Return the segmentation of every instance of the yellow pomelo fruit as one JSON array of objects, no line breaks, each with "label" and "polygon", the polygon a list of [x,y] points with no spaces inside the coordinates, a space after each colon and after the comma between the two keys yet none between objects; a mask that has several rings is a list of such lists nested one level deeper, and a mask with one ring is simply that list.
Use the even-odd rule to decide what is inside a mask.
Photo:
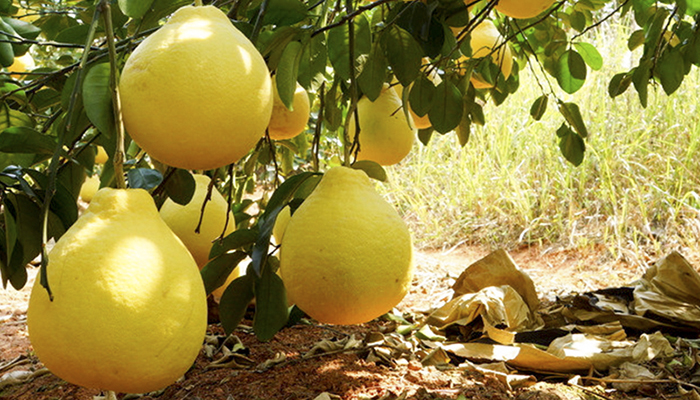
[{"label": "yellow pomelo fruit", "polygon": [[[503,45],[499,49],[492,53],[492,49],[502,44],[505,40],[492,22],[488,20],[484,20],[472,30],[471,34],[470,45],[473,58],[480,58],[488,56],[490,53],[494,63],[499,66],[504,77],[504,79],[508,79],[512,70],[513,60],[512,53],[508,44]],[[471,82],[476,89],[487,89],[493,87],[493,85],[480,79],[478,76],[472,75]],[[458,61],[463,62],[468,61],[468,57],[464,56]],[[459,32],[460,28],[454,28]]]},{"label": "yellow pomelo fruit", "polygon": [[275,78],[273,78],[274,101],[272,114],[268,129],[269,134],[272,139],[280,140],[293,138],[303,132],[307,125],[310,114],[310,103],[307,91],[302,86],[297,83],[293,99],[291,110],[286,107],[280,98],[276,86]]},{"label": "yellow pomelo fruit", "polygon": [[[193,256],[200,269],[209,261],[209,255],[213,242],[223,234],[227,235],[234,231],[235,220],[232,214],[228,209],[228,202],[216,188],[212,189],[211,198],[206,204],[200,227],[199,233],[195,232],[199,223],[201,211],[211,180],[207,175],[194,174],[196,186],[194,194],[189,203],[183,206],[176,203],[170,199],[166,200],[161,207],[160,214],[163,220],[182,241]],[[227,222],[227,211],[228,213],[228,225]]]},{"label": "yellow pomelo fruit", "polygon": [[554,2],[554,0],[499,0],[498,4],[495,7],[496,10],[512,18],[521,19],[532,18],[537,16],[549,8]]},{"label": "yellow pomelo fruit", "polygon": [[270,120],[273,102],[271,81],[265,61],[251,42],[234,26],[224,13],[214,6],[186,6],[177,10],[165,25],[141,43],[130,56],[123,69],[120,82],[122,109],[125,127],[136,143],[152,157],[165,164],[185,169],[208,170],[234,163],[247,154],[264,134]]},{"label": "yellow pomelo fruit", "polygon": [[100,164],[104,164],[108,161],[109,157],[105,150],[102,146],[97,146],[97,149],[95,159],[95,163]]},{"label": "yellow pomelo fruit", "polygon": [[35,62],[29,51],[23,55],[15,58],[13,64],[6,68],[8,72],[12,73],[11,76],[15,78],[22,78],[24,72],[28,72],[36,68]]},{"label": "yellow pomelo fruit", "polygon": [[[379,96],[373,103],[366,97],[361,98],[357,104],[357,112],[360,128],[359,140],[360,150],[356,160],[370,160],[386,166],[396,164],[405,158],[411,150],[415,141],[416,131],[413,127],[413,121],[408,121],[402,107],[402,100],[393,88],[386,85]],[[353,114],[349,123],[349,132],[350,138],[355,138],[355,119]]]},{"label": "yellow pomelo fruit", "polygon": [[195,262],[185,247],[162,220],[150,195],[142,189],[121,189],[103,188],[97,192],[86,211],[60,239],[52,250],[47,268],[48,282],[55,298],[51,301],[38,279],[32,290],[27,313],[29,336],[36,354],[46,367],[60,378],[79,386],[130,393],[142,393],[161,389],[174,382],[185,373],[195,360],[201,348],[207,325],[207,307],[204,286]]},{"label": "yellow pomelo fruit", "polygon": [[278,214],[273,228],[272,234],[277,244],[281,244],[284,233],[289,222],[291,218],[291,209],[289,206],[285,206]]},{"label": "yellow pomelo fruit", "polygon": [[393,207],[378,194],[364,172],[345,167],[334,167],[327,172],[318,185],[295,212],[285,230],[280,256],[280,270],[290,302],[296,304],[310,316],[322,323],[343,324],[354,324],[367,322],[388,312],[404,298],[411,282],[413,271],[411,236],[404,222]]},{"label": "yellow pomelo fruit", "polygon": [[99,189],[100,185],[100,177],[97,175],[94,175],[87,177],[81,187],[79,195],[82,200],[87,203],[91,202],[94,196]]}]

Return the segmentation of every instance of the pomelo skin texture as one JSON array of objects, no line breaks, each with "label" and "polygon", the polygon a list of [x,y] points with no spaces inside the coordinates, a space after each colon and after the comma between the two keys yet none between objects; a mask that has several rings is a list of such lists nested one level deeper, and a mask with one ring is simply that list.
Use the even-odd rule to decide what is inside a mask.
[{"label": "pomelo skin texture", "polygon": [[412,245],[410,234],[404,222],[393,207],[378,194],[364,172],[345,167],[336,167],[327,171],[316,188],[304,201],[292,216],[285,230],[280,252],[280,272],[290,301],[319,322],[335,324],[357,324],[367,322],[388,312],[403,299],[409,288],[413,274]]},{"label": "pomelo skin texture", "polygon": [[127,131],[136,143],[152,157],[165,164],[185,169],[208,170],[234,163],[248,153],[264,135],[271,117],[273,102],[273,91],[268,69],[263,58],[253,44],[236,28],[222,11],[213,6],[186,6],[177,10],[165,25],[142,42],[129,57],[123,69],[119,85],[124,123]]},{"label": "pomelo skin texture", "polygon": [[50,253],[47,267],[48,281],[54,297],[52,302],[37,278],[28,305],[27,320],[30,340],[38,357],[49,370],[62,379],[79,386],[130,393],[143,393],[161,389],[173,383],[189,369],[201,349],[207,326],[207,309],[205,289],[195,261],[185,247],[161,219],[150,195],[142,189],[119,189],[103,188],[96,193],[86,211],[58,241]]}]

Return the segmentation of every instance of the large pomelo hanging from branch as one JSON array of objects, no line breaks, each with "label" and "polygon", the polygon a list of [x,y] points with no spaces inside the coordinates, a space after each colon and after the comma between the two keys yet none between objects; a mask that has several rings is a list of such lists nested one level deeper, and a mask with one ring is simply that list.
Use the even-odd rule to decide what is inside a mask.
[{"label": "large pomelo hanging from branch", "polygon": [[121,75],[120,88],[124,124],[130,136],[152,157],[163,163],[179,168],[205,170],[221,167],[236,162],[250,151],[264,134],[270,120],[273,104],[271,79],[265,61],[250,40],[234,27],[226,15],[214,6],[186,6],[179,9],[164,26],[141,43],[127,60]]}]

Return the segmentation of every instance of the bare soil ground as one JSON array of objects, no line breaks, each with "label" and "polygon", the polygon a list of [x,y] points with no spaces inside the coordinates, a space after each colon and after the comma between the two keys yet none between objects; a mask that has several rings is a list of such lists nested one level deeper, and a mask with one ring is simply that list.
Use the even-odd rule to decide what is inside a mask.
[{"label": "bare soil ground", "polygon": [[[367,324],[351,326],[297,325],[283,329],[271,342],[260,343],[249,330],[241,329],[235,333],[247,349],[224,368],[210,368],[212,360],[204,350],[191,370],[179,381],[160,392],[138,397],[144,399],[240,400],[249,399],[512,399],[522,400],[666,398],[662,387],[650,388],[630,394],[620,393],[602,386],[573,388],[562,377],[538,376],[538,384],[524,388],[512,389],[496,377],[458,368],[440,370],[413,362],[385,363],[367,360],[362,351],[345,351],[302,358],[315,344],[324,339],[338,341],[354,336],[361,339],[370,332],[392,330],[392,321],[377,320]],[[550,302],[559,295],[623,286],[640,277],[646,262],[656,261],[630,257],[613,259],[602,248],[582,251],[547,249],[531,247],[509,251],[516,264],[534,279],[542,302]],[[45,400],[54,399],[93,400],[101,391],[82,388],[67,383],[47,372],[34,373],[31,379],[13,384],[7,378],[9,372],[21,377],[42,369],[42,365],[33,355],[26,328],[26,308],[31,284],[20,291],[0,289],[0,376],[0,398]],[[453,296],[449,286],[465,267],[489,253],[485,248],[461,247],[450,251],[425,251],[417,253],[417,270],[411,292],[397,308],[402,311],[420,312],[443,304]],[[210,326],[211,340],[223,339],[222,330],[216,323]],[[683,254],[696,267],[700,254]],[[121,394],[118,399],[138,398]]]}]

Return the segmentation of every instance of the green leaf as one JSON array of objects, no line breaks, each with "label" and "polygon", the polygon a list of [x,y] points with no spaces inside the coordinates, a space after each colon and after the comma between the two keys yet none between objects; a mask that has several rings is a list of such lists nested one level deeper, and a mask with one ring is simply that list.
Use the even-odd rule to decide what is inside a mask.
[{"label": "green leaf", "polygon": [[255,244],[258,234],[257,230],[247,229],[239,229],[224,237],[222,241],[216,241],[214,242],[210,251],[209,258],[213,259],[218,257],[229,251],[240,249],[244,249]]},{"label": "green leaf", "polygon": [[439,84],[436,89],[433,101],[433,105],[428,114],[433,128],[440,133],[446,133],[457,127],[462,118],[463,110],[463,104],[461,92],[451,81],[446,79]]},{"label": "green leaf", "polygon": [[630,51],[633,51],[644,44],[645,36],[644,31],[640,29],[632,33],[629,37],[627,42],[627,46]]},{"label": "green leaf", "polygon": [[194,178],[190,172],[183,169],[174,169],[168,178],[164,185],[164,190],[168,197],[173,200],[176,204],[185,205],[189,203],[192,198],[195,191],[196,185]]},{"label": "green leaf", "polygon": [[279,186],[272,195],[258,223],[259,229],[258,237],[255,243],[251,254],[253,271],[260,277],[266,267],[268,258],[269,242],[278,213],[284,208],[293,197],[297,189],[308,179],[315,174],[308,171],[291,177]]},{"label": "green leaf", "polygon": [[632,78],[632,82],[634,86],[637,91],[642,107],[646,108],[647,104],[648,94],[648,88],[649,80],[651,76],[650,69],[650,62],[641,62],[637,67],[633,69]]},{"label": "green leaf", "polygon": [[132,18],[137,19],[142,18],[150,9],[152,5],[154,0],[119,0],[118,3],[119,7],[124,14]]},{"label": "green leaf", "polygon": [[9,43],[9,39],[7,35],[3,34],[0,34],[0,64],[3,67],[7,67],[11,66],[14,62],[14,52],[11,43]]},{"label": "green leaf", "polygon": [[351,165],[351,168],[361,170],[365,172],[369,177],[377,180],[382,182],[386,182],[388,178],[386,172],[383,167],[379,164],[373,161],[369,160],[362,160],[356,161]]},{"label": "green leaf", "polygon": [[[10,26],[15,33],[23,38],[32,40],[37,38],[41,32],[41,29],[28,22],[8,17],[3,17],[2,19],[6,24]],[[12,45],[15,58],[24,54],[25,54],[31,45],[29,44],[23,44],[13,43]]]},{"label": "green leaf", "polygon": [[546,111],[547,107],[548,99],[548,95],[543,95],[536,99],[533,103],[530,110],[530,114],[534,120],[538,121],[542,118]]},{"label": "green leaf", "polygon": [[[54,214],[59,217],[63,229],[56,228],[54,232],[58,234],[70,228],[78,217],[77,198],[71,192],[59,179],[56,183],[56,189],[50,205],[50,211]],[[45,190],[48,186],[48,177],[43,173],[34,169],[23,169],[37,184],[41,190]],[[54,235],[51,235],[57,239],[59,238]]]},{"label": "green leaf", "polygon": [[308,13],[307,10],[306,5],[298,0],[269,0],[268,6],[264,15],[263,22],[266,25],[286,26],[295,24],[305,19]]},{"label": "green leaf", "polygon": [[592,44],[580,42],[576,42],[574,46],[582,57],[586,64],[593,70],[600,70],[603,66],[603,58],[596,48]]},{"label": "green leaf", "polygon": [[577,134],[584,138],[588,137],[588,132],[578,106],[576,103],[569,103],[560,101],[558,104],[560,112],[565,119],[568,124],[575,130]]},{"label": "green leaf", "polygon": [[434,131],[435,130],[431,127],[427,128],[418,130],[418,138],[419,140],[422,144],[427,146]]},{"label": "green leaf", "polygon": [[219,304],[220,318],[222,326],[227,335],[231,335],[245,315],[248,306],[255,296],[254,288],[255,286],[255,280],[252,275],[245,274],[239,277],[230,283],[223,293]]},{"label": "green leaf", "polygon": [[37,154],[52,154],[56,148],[56,143],[55,138],[41,133],[31,128],[20,126],[5,128],[0,134],[0,152],[8,153]]},{"label": "green leaf", "polygon": [[[350,80],[350,60],[349,51],[350,47],[349,36],[349,28],[347,23],[332,29],[328,32],[327,46],[329,59],[337,75],[344,80]],[[355,34],[354,41],[354,52],[355,60],[366,56],[371,52],[372,42],[371,32],[369,22],[363,13],[354,19],[354,30]]]},{"label": "green leaf", "polygon": [[272,256],[262,272],[260,279],[256,280],[255,289],[256,308],[253,326],[256,337],[263,342],[271,340],[278,331],[286,325],[288,318],[288,312],[286,292],[282,279],[275,272],[275,264],[280,263]]},{"label": "green leaf", "polygon": [[585,148],[585,142],[578,134],[569,128],[566,124],[562,124],[562,126],[557,130],[557,134],[560,138],[559,146],[562,154],[565,158],[568,161],[575,166],[579,166],[582,162],[584,158]]},{"label": "green leaf", "polygon": [[684,68],[682,68],[684,61],[682,54],[678,49],[668,47],[666,51],[663,52],[657,63],[656,69],[655,71],[662,86],[666,94],[669,95],[675,92],[680,86],[684,78]]},{"label": "green leaf", "polygon": [[70,27],[60,32],[57,36],[55,40],[58,42],[70,44],[84,45],[87,39],[89,32],[90,28],[89,23],[85,25],[78,25]]},{"label": "green leaf", "polygon": [[572,94],[579,90],[584,84],[586,77],[586,65],[583,59],[579,53],[573,50],[566,50],[559,58],[557,63],[556,76],[558,82],[561,88],[567,93]]},{"label": "green leaf", "polygon": [[398,26],[410,33],[423,50],[426,55],[432,58],[439,56],[445,40],[445,33],[443,29],[442,24],[431,15],[431,8],[423,2],[415,1],[405,3],[406,7],[400,11],[397,21]]},{"label": "green leaf", "polygon": [[387,77],[388,64],[382,48],[379,42],[375,42],[367,59],[363,65],[362,70],[358,77],[358,83],[364,95],[372,102],[378,98],[382,90]]},{"label": "green leaf", "polygon": [[163,178],[162,174],[158,170],[147,168],[135,168],[127,171],[127,178],[130,188],[140,188],[146,190],[150,190],[156,187],[162,182]]},{"label": "green leaf", "polygon": [[413,84],[410,91],[409,98],[410,107],[417,115],[422,117],[428,113],[432,107],[435,96],[436,88],[433,82],[428,77],[423,74],[421,74],[417,80]]},{"label": "green leaf", "polygon": [[34,121],[26,114],[22,112],[17,110],[11,109],[7,103],[2,103],[0,106],[0,130],[4,130],[10,127],[34,127]]},{"label": "green leaf", "polygon": [[278,93],[283,103],[287,109],[292,110],[293,106],[294,94],[296,90],[298,71],[302,49],[301,43],[297,41],[291,41],[285,48],[280,59],[278,66],[275,80]]},{"label": "green leaf", "polygon": [[217,257],[212,259],[202,268],[201,273],[204,283],[207,295],[211,294],[215,290],[224,285],[226,281],[235,268],[247,257],[247,253],[240,251],[234,251],[236,252],[222,254]]},{"label": "green leaf", "polygon": [[308,90],[317,88],[324,80],[324,76],[326,72],[327,59],[328,57],[324,34],[318,34],[310,39],[306,44],[300,61],[298,81],[304,88]]},{"label": "green leaf", "polygon": [[421,48],[410,33],[396,25],[392,25],[385,30],[381,38],[384,49],[388,62],[400,83],[404,86],[407,86],[416,79],[420,71],[421,63],[423,52]]},{"label": "green leaf", "polygon": [[626,91],[632,82],[631,75],[627,73],[620,73],[613,76],[608,86],[608,92],[611,98],[617,97],[618,96]]},{"label": "green leaf", "polygon": [[88,70],[84,79],[82,91],[83,105],[87,116],[92,124],[101,132],[111,138],[115,131],[115,121],[112,100],[112,93],[109,85],[110,73],[110,64],[106,62],[95,65]]}]

